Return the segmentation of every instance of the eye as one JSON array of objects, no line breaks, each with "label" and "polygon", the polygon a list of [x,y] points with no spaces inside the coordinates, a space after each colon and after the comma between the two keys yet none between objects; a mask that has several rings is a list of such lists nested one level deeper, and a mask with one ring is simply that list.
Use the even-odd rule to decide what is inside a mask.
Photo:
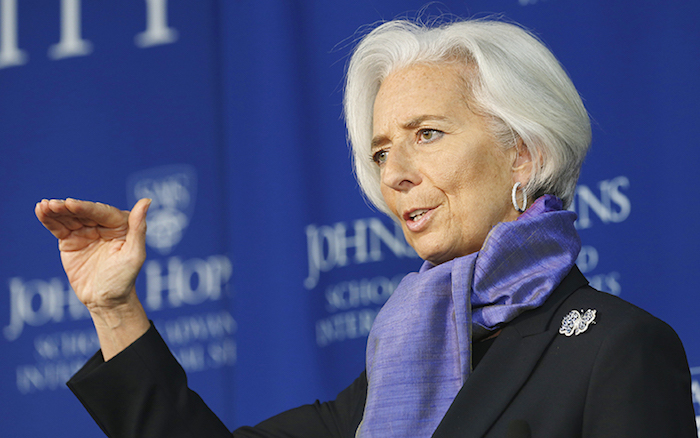
[{"label": "eye", "polygon": [[386,162],[388,155],[388,151],[384,149],[381,149],[374,153],[371,157],[371,158],[376,164],[380,166],[384,163]]},{"label": "eye", "polygon": [[418,131],[417,135],[419,143],[430,143],[439,139],[444,135],[444,132],[435,129],[431,129],[425,128],[427,129],[422,129]]}]

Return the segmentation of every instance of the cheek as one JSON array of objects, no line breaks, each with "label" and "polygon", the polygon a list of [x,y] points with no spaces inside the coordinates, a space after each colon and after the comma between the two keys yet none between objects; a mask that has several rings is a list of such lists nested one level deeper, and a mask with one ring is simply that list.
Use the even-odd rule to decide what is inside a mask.
[{"label": "cheek", "polygon": [[503,206],[510,203],[510,183],[511,179],[510,167],[499,150],[494,154],[483,153],[478,156],[464,157],[460,160],[450,161],[458,165],[443,168],[441,179],[444,183],[446,193],[451,193],[456,207],[460,210],[459,214],[474,218],[480,218],[490,228],[494,219],[498,222],[503,214]]},{"label": "cheek", "polygon": [[507,155],[497,146],[489,146],[488,148],[484,148],[483,153],[475,160],[470,168],[472,172],[472,184],[480,189],[484,194],[492,195],[503,192],[505,187],[509,184],[512,178],[512,166],[508,159]]},{"label": "cheek", "polygon": [[489,162],[481,157],[452,157],[441,162],[448,164],[441,166],[437,166],[434,173],[436,182],[447,193],[459,194],[459,198],[472,199],[482,198],[486,191],[490,190],[498,178],[496,169],[491,167]]},{"label": "cheek", "polygon": [[388,187],[383,184],[382,183],[380,189],[384,200],[388,207],[391,212],[396,216],[398,216],[395,197],[395,191]]}]

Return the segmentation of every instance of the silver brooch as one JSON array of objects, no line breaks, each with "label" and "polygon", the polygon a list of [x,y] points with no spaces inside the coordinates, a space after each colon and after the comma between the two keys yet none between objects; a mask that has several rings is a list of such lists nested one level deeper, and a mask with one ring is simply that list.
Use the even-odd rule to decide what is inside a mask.
[{"label": "silver brooch", "polygon": [[586,331],[590,324],[595,324],[596,310],[592,309],[585,310],[585,314],[582,308],[580,313],[576,310],[571,311],[563,318],[559,333],[567,336],[578,335]]}]

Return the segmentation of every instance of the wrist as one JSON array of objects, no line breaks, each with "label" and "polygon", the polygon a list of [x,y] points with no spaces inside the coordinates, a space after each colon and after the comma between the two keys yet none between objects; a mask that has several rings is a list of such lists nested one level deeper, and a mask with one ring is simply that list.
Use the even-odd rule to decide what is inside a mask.
[{"label": "wrist", "polygon": [[104,328],[112,330],[117,329],[134,320],[139,320],[145,315],[145,311],[136,295],[135,290],[132,290],[125,298],[117,302],[94,304],[85,304],[94,322]]},{"label": "wrist", "polygon": [[150,323],[144,309],[137,297],[134,290],[127,300],[117,305],[107,306],[88,306],[97,333],[105,362],[120,352],[130,345],[145,333],[150,327]]}]

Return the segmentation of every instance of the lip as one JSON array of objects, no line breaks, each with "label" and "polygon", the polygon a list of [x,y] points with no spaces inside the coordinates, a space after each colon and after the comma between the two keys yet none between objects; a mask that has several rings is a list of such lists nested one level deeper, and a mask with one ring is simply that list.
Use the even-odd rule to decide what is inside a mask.
[{"label": "lip", "polygon": [[[408,211],[403,214],[403,218],[407,228],[412,232],[419,232],[424,230],[428,225],[435,211],[436,207],[430,208],[415,208]],[[411,220],[411,214],[417,211],[423,211],[426,211],[418,221]]]}]

